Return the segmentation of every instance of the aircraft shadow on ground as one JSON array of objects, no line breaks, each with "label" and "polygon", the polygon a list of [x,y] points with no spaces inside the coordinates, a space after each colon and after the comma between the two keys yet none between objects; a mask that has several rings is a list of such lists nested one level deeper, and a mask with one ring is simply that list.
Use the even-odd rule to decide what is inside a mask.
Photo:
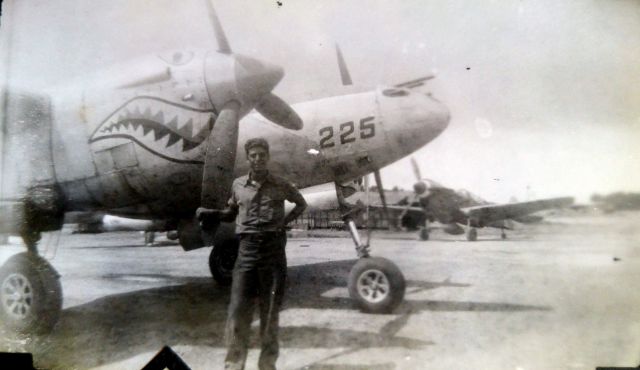
[{"label": "aircraft shadow on ground", "polygon": [[105,250],[121,250],[133,248],[151,248],[174,247],[179,247],[179,243],[175,241],[157,241],[150,245],[145,244],[144,240],[142,238],[139,244],[117,245],[87,246],[77,246],[65,247],[71,249],[85,249],[96,250],[100,249]]},{"label": "aircraft shadow on ground", "polygon": [[[147,352],[156,353],[163,345],[184,345],[224,347],[224,329],[230,289],[217,286],[209,277],[176,277],[160,275],[110,274],[108,278],[131,277],[160,277],[174,285],[107,296],[85,304],[65,309],[54,332],[47,337],[35,338],[29,349],[40,366],[86,368],[119,361]],[[392,347],[418,348],[435,343],[395,335],[407,324],[411,315],[423,311],[515,311],[548,310],[546,307],[497,303],[410,300],[403,303],[378,332],[323,328],[308,326],[282,326],[280,336],[282,348],[345,348],[360,349],[374,347]],[[323,293],[336,287],[346,287],[348,272],[356,260],[342,260],[292,267],[288,269],[288,287],[284,309],[305,308],[354,310],[351,300],[341,297],[323,297]],[[455,287],[468,285],[446,282],[437,283],[408,281],[408,289],[431,289],[450,286]],[[254,332],[253,347],[258,347],[257,336]],[[328,364],[313,369],[332,369]]]}]

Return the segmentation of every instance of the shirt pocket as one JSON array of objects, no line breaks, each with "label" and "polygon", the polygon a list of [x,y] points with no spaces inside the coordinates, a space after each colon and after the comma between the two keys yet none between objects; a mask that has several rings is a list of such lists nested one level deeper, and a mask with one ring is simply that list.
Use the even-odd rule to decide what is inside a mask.
[{"label": "shirt pocket", "polygon": [[284,204],[284,197],[282,192],[270,189],[270,191],[266,191],[260,195],[262,195],[260,201],[260,220],[263,222],[269,223],[277,221],[277,218],[282,217],[283,210]]}]

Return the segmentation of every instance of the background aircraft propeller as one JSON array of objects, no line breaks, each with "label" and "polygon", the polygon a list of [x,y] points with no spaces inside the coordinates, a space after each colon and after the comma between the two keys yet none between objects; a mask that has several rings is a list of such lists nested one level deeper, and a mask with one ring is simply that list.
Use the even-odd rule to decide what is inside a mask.
[{"label": "background aircraft propeller", "polygon": [[413,171],[416,178],[416,182],[413,187],[416,194],[416,197],[421,195],[426,192],[427,188],[426,184],[423,180],[420,169],[414,157],[411,157],[410,161],[411,161]]}]

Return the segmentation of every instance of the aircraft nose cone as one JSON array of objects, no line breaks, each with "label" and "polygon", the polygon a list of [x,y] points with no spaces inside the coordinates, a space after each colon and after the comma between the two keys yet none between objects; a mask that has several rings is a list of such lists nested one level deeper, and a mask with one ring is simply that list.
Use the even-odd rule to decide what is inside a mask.
[{"label": "aircraft nose cone", "polygon": [[436,131],[441,132],[445,130],[448,126],[451,117],[450,115],[450,111],[445,105],[438,102],[429,110],[429,115],[431,116],[429,120],[430,124]]},{"label": "aircraft nose cone", "polygon": [[385,119],[387,136],[391,142],[397,146],[397,156],[405,155],[425,145],[440,135],[448,126],[450,119],[450,112],[443,104],[429,96],[423,94],[407,92],[404,96],[387,96],[383,91],[379,99],[381,112]]},{"label": "aircraft nose cone", "polygon": [[234,68],[238,92],[242,99],[249,102],[256,102],[261,97],[267,93],[271,92],[284,76],[284,71],[282,67],[245,56],[240,55],[236,55]]},{"label": "aircraft nose cone", "polygon": [[445,105],[428,96],[416,96],[416,100],[414,100],[413,110],[411,111],[409,121],[413,122],[412,127],[415,131],[416,139],[422,138],[423,139],[430,140],[436,137],[447,128],[450,120],[450,111]]}]

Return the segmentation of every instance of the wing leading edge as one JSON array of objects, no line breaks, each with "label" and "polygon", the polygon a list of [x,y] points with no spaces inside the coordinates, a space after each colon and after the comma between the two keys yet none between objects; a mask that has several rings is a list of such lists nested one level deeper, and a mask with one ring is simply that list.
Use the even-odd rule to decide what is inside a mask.
[{"label": "wing leading edge", "polygon": [[461,211],[468,217],[483,225],[487,225],[497,221],[517,218],[532,213],[547,209],[567,207],[573,204],[575,198],[569,197],[560,197],[524,202],[520,202],[504,204],[497,204],[485,205],[462,208]]}]

